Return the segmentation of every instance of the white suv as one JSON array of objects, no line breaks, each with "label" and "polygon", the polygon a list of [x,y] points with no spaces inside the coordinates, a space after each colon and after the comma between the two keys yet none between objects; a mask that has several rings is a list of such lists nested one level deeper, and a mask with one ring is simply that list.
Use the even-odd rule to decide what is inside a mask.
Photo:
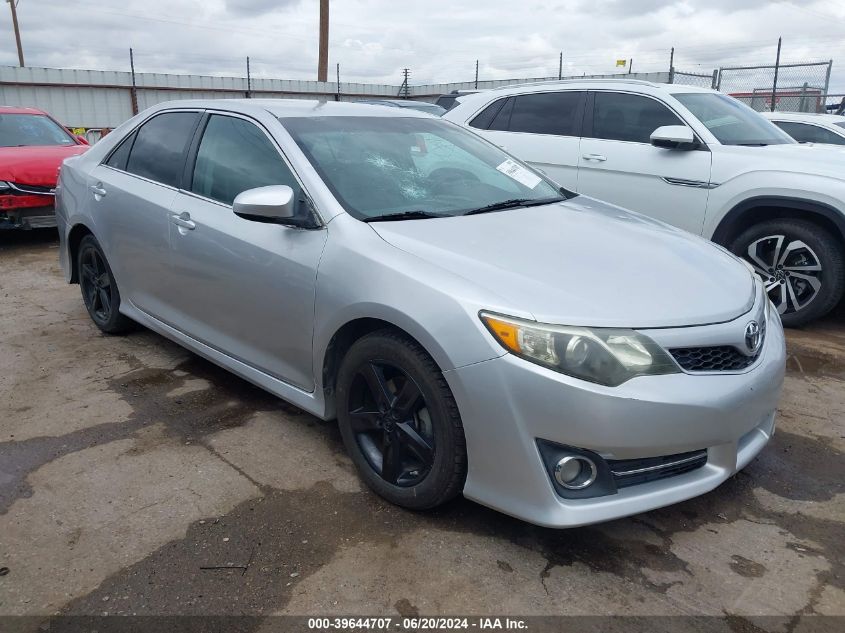
[{"label": "white suv", "polygon": [[629,80],[575,80],[518,85],[465,96],[443,117],[469,128],[541,170],[567,189],[608,201],[712,239],[748,261],[760,275],[786,326],[802,325],[829,312],[842,297],[845,286],[845,153],[838,149],[801,145],[754,111],[734,99],[713,90]]}]

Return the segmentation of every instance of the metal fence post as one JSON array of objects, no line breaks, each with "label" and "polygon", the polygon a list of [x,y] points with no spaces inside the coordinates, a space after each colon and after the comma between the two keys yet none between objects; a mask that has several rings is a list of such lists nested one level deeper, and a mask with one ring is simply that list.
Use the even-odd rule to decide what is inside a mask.
[{"label": "metal fence post", "polygon": [[822,102],[822,111],[826,113],[826,107],[827,95],[829,91],[830,78],[832,69],[833,60],[832,59],[828,62],[825,80],[824,90]]},{"label": "metal fence post", "polygon": [[669,72],[669,79],[668,83],[673,85],[674,81],[675,70],[674,67],[674,54],[675,50],[673,46],[670,53]]},{"label": "metal fence post", "polygon": [[779,37],[778,41],[773,83],[771,103],[771,112],[774,112],[776,108],[776,98],[777,88],[781,49],[782,39],[783,38]]},{"label": "metal fence post", "polygon": [[251,80],[250,63],[250,59],[248,55],[246,58],[247,82],[247,89],[245,97],[248,99],[251,98]]},{"label": "metal fence post", "polygon": [[711,85],[711,89],[718,90],[720,89],[721,77],[721,69],[714,69],[713,72]]}]

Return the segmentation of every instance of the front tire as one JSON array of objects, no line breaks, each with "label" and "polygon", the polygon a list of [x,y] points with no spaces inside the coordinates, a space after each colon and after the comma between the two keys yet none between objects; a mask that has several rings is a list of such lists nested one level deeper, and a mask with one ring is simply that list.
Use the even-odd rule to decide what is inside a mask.
[{"label": "front tire", "polygon": [[830,232],[811,222],[794,219],[776,219],[752,226],[736,238],[729,247],[732,252],[748,261],[762,278],[769,297],[781,316],[784,326],[791,327],[803,326],[823,316],[832,310],[842,298],[845,287],[845,265],[841,246]]},{"label": "front tire", "polygon": [[77,266],[80,287],[84,303],[91,319],[100,330],[108,334],[117,334],[125,332],[133,327],[133,322],[119,312],[120,294],[115,280],[101,247],[93,235],[85,235],[79,244]]},{"label": "front tire", "polygon": [[440,370],[430,356],[414,341],[395,331],[387,329],[369,334],[354,343],[342,361],[337,378],[337,407],[339,424],[344,443],[362,479],[378,494],[394,504],[414,510],[430,509],[449,501],[462,491],[466,475],[467,461],[463,429],[455,400]]}]

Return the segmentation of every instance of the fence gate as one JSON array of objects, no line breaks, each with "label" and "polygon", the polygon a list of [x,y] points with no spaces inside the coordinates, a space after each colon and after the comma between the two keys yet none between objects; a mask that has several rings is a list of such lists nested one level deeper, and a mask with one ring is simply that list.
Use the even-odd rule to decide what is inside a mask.
[{"label": "fence gate", "polygon": [[[823,62],[800,63],[760,66],[726,67],[719,68],[715,87],[722,92],[726,93],[744,102],[757,111],[770,111],[774,100],[774,110],[800,112],[824,112],[827,99],[832,65],[832,60]],[[775,87],[775,77],[777,73],[777,83]]]}]

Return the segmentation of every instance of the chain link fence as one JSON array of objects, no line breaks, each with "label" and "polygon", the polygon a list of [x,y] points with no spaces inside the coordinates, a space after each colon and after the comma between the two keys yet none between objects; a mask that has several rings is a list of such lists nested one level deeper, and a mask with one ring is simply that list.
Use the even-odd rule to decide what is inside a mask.
[{"label": "chain link fence", "polygon": [[716,78],[716,72],[710,73],[696,73],[676,70],[673,67],[670,71],[670,76],[669,83],[679,84],[705,88],[713,88]]},{"label": "chain link fence", "polygon": [[744,102],[757,111],[768,111],[772,110],[806,112],[824,112],[829,98],[829,88],[832,60],[823,62],[793,63],[762,66],[743,66],[721,67],[716,74],[715,88]]}]

